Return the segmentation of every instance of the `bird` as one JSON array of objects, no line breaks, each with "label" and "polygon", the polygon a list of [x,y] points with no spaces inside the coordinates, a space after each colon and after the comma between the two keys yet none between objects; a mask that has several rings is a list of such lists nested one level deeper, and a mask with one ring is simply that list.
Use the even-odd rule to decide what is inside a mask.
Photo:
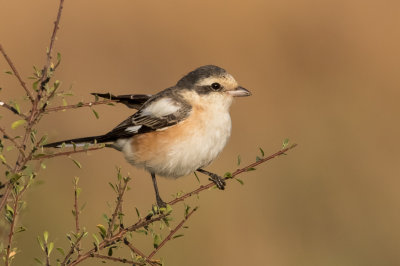
[{"label": "bird", "polygon": [[106,147],[110,147],[122,152],[129,163],[138,168],[143,168],[150,173],[152,180],[158,207],[166,207],[166,203],[161,198],[157,184],[156,176],[160,176],[175,179],[197,171],[209,176],[209,180],[215,183],[218,189],[224,190],[225,180],[216,174],[204,170],[221,152],[225,146],[231,134],[232,125],[229,110],[234,98],[239,97],[250,96],[252,92],[240,86],[233,76],[224,69],[214,65],[206,65],[197,68],[181,78],[174,86],[165,89],[153,95],[143,94],[136,94],[115,96],[109,93],[91,93],[97,97],[108,98],[124,104],[137,111],[106,134],[95,136],[63,140],[44,145],[44,147],[52,147],[56,148],[72,146],[85,146],[93,144],[104,143]]}]

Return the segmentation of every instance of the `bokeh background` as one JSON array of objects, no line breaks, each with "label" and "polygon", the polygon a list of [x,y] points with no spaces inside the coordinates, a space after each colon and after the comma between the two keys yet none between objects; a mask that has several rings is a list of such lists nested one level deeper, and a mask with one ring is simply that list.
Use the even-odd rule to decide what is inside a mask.
[{"label": "bokeh background", "polygon": [[[300,145],[288,154],[261,166],[256,171],[243,175],[244,186],[232,181],[224,192],[212,190],[191,201],[192,206],[199,205],[200,209],[189,221],[185,236],[169,243],[159,254],[170,265],[400,265],[400,198],[399,123],[400,1],[349,0],[301,1],[275,0],[224,1],[220,0],[114,1],[88,0],[83,1],[66,1],[55,50],[62,54],[62,62],[57,72],[57,79],[62,80],[62,89],[68,91],[71,85],[75,96],[67,98],[68,103],[93,100],[89,92],[112,92],[116,94],[153,93],[172,85],[187,72],[203,64],[215,64],[225,68],[246,88],[254,92],[252,97],[238,99],[232,107],[233,133],[230,141],[221,156],[207,169],[222,174],[236,169],[237,155],[241,155],[242,165],[254,161],[261,146],[267,155],[280,149],[284,137]],[[28,204],[20,220],[29,230],[16,236],[16,242],[21,251],[15,260],[15,265],[35,265],[33,258],[42,256],[35,237],[47,229],[56,246],[68,247],[65,234],[75,227],[71,213],[73,202],[72,179],[78,175],[83,190],[81,200],[87,204],[80,222],[91,233],[96,231],[95,225],[103,223],[102,214],[110,211],[106,202],[113,203],[113,194],[108,184],[115,181],[115,166],[122,166],[122,173],[131,175],[133,180],[125,201],[128,222],[136,218],[134,206],[145,213],[154,201],[153,188],[148,174],[129,165],[116,150],[102,150],[72,156],[84,166],[79,170],[68,157],[46,161],[47,168],[38,177],[39,184],[33,187],[26,196]],[[1,1],[0,5],[0,29],[1,43],[14,61],[23,77],[29,76],[33,65],[40,67],[44,64],[45,54],[59,1],[49,0]],[[48,132],[50,141],[106,133],[133,111],[123,106],[103,106],[94,108],[101,116],[97,120],[89,108],[48,115],[38,127],[41,132]],[[180,190],[188,191],[199,186],[193,175],[175,181],[159,179],[160,191],[166,200]],[[1,74],[1,100],[21,100],[23,92],[12,75]],[[7,126],[16,119],[3,110],[1,124]],[[139,246],[148,253],[152,249],[151,240],[139,240]],[[4,61],[0,59],[0,70],[10,70]],[[82,265],[98,265],[100,261],[88,260]],[[84,245],[91,246],[90,236]],[[203,185],[208,178],[200,176]]]}]

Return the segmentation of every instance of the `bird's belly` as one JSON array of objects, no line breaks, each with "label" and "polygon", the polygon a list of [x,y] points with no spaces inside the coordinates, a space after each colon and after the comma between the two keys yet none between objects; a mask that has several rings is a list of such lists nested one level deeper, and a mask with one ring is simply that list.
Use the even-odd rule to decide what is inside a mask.
[{"label": "bird's belly", "polygon": [[189,174],[200,168],[208,165],[215,159],[225,146],[230,136],[231,130],[231,121],[229,113],[221,115],[216,119],[205,119],[193,116],[179,124],[162,131],[156,131],[135,136],[129,144],[125,145],[123,150],[126,158],[130,163],[138,167],[142,167],[149,171],[161,176],[175,178]]}]

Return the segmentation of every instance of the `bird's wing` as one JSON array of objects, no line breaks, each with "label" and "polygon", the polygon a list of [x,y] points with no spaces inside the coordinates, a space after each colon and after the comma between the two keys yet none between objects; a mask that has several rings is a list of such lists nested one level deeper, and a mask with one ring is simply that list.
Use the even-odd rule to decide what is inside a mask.
[{"label": "bird's wing", "polygon": [[139,110],[143,105],[146,101],[150,99],[152,95],[144,94],[138,94],[120,95],[116,96],[112,94],[108,93],[90,93],[93,95],[103,98],[117,101],[118,102],[124,104],[128,107],[132,109],[136,109]]},{"label": "bird's wing", "polygon": [[156,97],[152,98],[136,113],[121,123],[111,131],[103,136],[110,140],[115,140],[121,138],[128,138],[134,135],[155,131],[161,131],[182,121],[188,117],[191,110],[191,106],[183,101],[179,101],[168,96],[164,97]]}]

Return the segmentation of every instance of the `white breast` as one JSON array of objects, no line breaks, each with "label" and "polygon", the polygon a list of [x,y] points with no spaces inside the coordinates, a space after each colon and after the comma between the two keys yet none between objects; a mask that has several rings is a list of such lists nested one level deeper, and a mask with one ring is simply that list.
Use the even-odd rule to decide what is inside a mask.
[{"label": "white breast", "polygon": [[[149,138],[152,133],[151,150],[143,152],[149,144],[145,147],[138,145],[135,151],[135,145],[126,144],[123,149],[125,156],[130,163],[138,167],[143,167],[147,170],[161,176],[175,178],[189,174],[197,170],[210,164],[224,148],[231,134],[231,119],[229,113],[229,107],[232,101],[217,96],[206,99],[196,97],[190,103],[194,103],[190,116],[182,122],[163,131],[159,132],[149,133]],[[145,138],[145,133],[140,138]]]}]

